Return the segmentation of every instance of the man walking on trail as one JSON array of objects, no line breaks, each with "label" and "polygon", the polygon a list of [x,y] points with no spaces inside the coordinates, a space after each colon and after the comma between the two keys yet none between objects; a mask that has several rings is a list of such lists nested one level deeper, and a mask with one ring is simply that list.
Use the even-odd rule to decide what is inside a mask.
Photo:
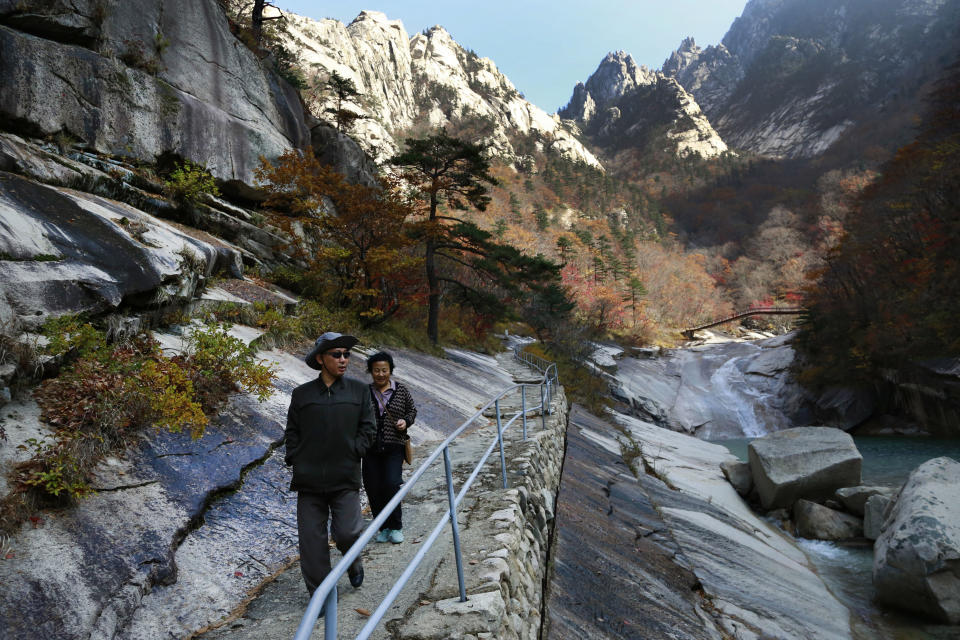
[{"label": "man walking on trail", "polygon": [[[332,535],[339,550],[345,554],[363,531],[359,494],[361,483],[361,459],[376,438],[376,425],[368,384],[344,376],[352,347],[359,341],[355,337],[328,331],[320,336],[305,360],[307,365],[321,372],[317,378],[294,389],[288,413],[285,437],[286,450],[285,463],[293,466],[290,490],[297,491],[297,522],[302,575],[311,596],[331,570],[327,531],[328,513],[332,518]],[[365,576],[359,556],[348,570],[351,586],[360,587]]]}]

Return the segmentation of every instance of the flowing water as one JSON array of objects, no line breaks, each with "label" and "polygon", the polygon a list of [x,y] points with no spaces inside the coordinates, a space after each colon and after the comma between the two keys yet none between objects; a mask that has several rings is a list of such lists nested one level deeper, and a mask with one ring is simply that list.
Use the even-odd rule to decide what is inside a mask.
[{"label": "flowing water", "polygon": [[[624,358],[619,361],[616,377],[620,386],[620,399],[649,412],[657,423],[726,445],[735,455],[746,461],[748,443],[754,438],[789,427],[816,424],[810,410],[804,406],[803,393],[788,375],[793,356],[787,336],[761,341],[712,344],[671,351],[663,357],[646,359]],[[922,621],[880,610],[873,602],[872,572],[873,550],[869,542],[841,543],[799,539],[798,543],[836,597],[849,608],[857,640],[924,640],[947,637],[932,627],[924,629]],[[863,457],[862,484],[900,487],[912,470],[929,459],[945,455],[960,461],[960,440],[892,437],[855,437],[855,443]]]},{"label": "flowing water", "polygon": [[[833,593],[850,609],[857,637],[862,639],[897,640],[929,640],[945,637],[937,634],[934,628],[924,630],[922,621],[880,610],[873,602],[874,593],[872,583],[873,547],[865,542],[848,544],[799,538],[797,541]],[[944,455],[960,461],[960,441],[953,439],[877,437],[855,437],[854,441],[863,458],[862,473],[863,484],[900,487],[911,471],[924,462]],[[725,445],[733,454],[746,461],[748,444],[754,438],[738,438],[715,442]]]}]

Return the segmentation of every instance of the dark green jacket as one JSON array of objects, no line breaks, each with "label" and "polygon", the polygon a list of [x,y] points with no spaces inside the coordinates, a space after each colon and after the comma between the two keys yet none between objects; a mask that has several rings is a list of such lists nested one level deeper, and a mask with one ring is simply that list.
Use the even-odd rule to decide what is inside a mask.
[{"label": "dark green jacket", "polygon": [[376,423],[368,385],[355,379],[343,377],[337,380],[329,387],[319,377],[294,389],[288,413],[285,437],[286,450],[285,463],[293,467],[291,491],[324,492],[360,488],[361,482],[360,460],[376,439]]}]

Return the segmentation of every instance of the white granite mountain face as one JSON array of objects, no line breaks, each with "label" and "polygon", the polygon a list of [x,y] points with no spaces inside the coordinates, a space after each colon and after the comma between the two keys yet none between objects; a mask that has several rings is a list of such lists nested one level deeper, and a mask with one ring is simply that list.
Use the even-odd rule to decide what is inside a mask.
[{"label": "white granite mountain face", "polygon": [[675,147],[677,155],[698,154],[705,158],[714,157],[727,151],[727,146],[711,125],[694,98],[676,80],[637,64],[629,54],[619,51],[607,55],[586,83],[578,83],[569,104],[559,112],[561,116],[575,121],[602,147],[615,150],[630,146],[642,147],[651,142],[649,135],[654,130],[667,126],[666,140]]},{"label": "white granite mountain face", "polygon": [[920,97],[917,87],[935,78],[945,58],[953,59],[953,46],[960,34],[960,2],[956,0],[905,0],[886,2],[871,0],[750,0],[719,45],[701,49],[689,37],[665,61],[661,72],[675,79],[693,95],[717,130],[731,146],[771,156],[796,158],[817,156],[857,126],[915,109]]},{"label": "white granite mountain face", "polygon": [[647,86],[656,82],[656,75],[645,66],[638,66],[630,55],[621,50],[609,53],[586,82],[577,84],[570,102],[561,112],[563,117],[587,123],[593,118],[597,111],[598,105],[602,108],[640,86]]},{"label": "white granite mountain face", "polygon": [[[478,128],[495,155],[516,160],[521,155],[514,147],[516,137],[532,135],[541,148],[550,148],[567,158],[602,169],[601,163],[573,136],[571,125],[527,102],[490,59],[480,57],[460,46],[447,31],[438,26],[409,38],[400,20],[390,20],[381,12],[363,11],[348,27],[331,18],[319,21],[287,13],[288,44],[305,65],[322,80],[334,71],[353,81],[362,98],[349,108],[367,117],[357,122],[351,134],[375,159],[382,160],[396,152],[405,135],[423,133],[412,129],[416,123],[427,122],[430,127],[448,127],[452,130],[464,126]],[[316,96],[314,110],[320,113],[328,104],[323,96]]]},{"label": "white granite mountain face", "polygon": [[733,91],[744,75],[742,67],[734,62],[736,57],[722,44],[709,46],[705,49],[701,49],[692,38],[686,38],[681,45],[665,62],[662,68],[662,73],[669,77],[675,78],[684,89],[694,95],[699,106],[707,113],[713,113]]},{"label": "white granite mountain face", "polygon": [[297,92],[232,35],[222,8],[213,0],[172,3],[155,0],[104,3],[90,0],[47,0],[43,2],[0,1],[0,121],[24,134],[48,137],[61,134],[83,141],[94,151],[148,163],[167,153],[205,166],[229,190],[249,198],[259,157],[275,158],[291,148],[307,148],[310,137]]}]

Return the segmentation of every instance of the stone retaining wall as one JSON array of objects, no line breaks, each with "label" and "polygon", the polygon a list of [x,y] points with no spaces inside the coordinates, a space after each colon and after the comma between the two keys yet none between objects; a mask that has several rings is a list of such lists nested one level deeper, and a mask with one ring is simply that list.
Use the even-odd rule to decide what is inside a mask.
[{"label": "stone retaining wall", "polygon": [[420,604],[395,630],[397,636],[406,640],[443,640],[449,638],[472,640],[487,638],[506,640],[538,638],[542,622],[543,582],[546,574],[548,545],[554,518],[554,505],[560,481],[568,408],[562,389],[554,397],[552,412],[543,429],[539,415],[528,422],[528,439],[524,441],[516,424],[506,440],[509,489],[503,489],[498,457],[495,450],[484,474],[478,481],[482,485],[473,502],[463,508],[461,516],[461,541],[467,602],[460,602],[455,564],[452,558],[444,559],[436,571],[432,587]]}]

